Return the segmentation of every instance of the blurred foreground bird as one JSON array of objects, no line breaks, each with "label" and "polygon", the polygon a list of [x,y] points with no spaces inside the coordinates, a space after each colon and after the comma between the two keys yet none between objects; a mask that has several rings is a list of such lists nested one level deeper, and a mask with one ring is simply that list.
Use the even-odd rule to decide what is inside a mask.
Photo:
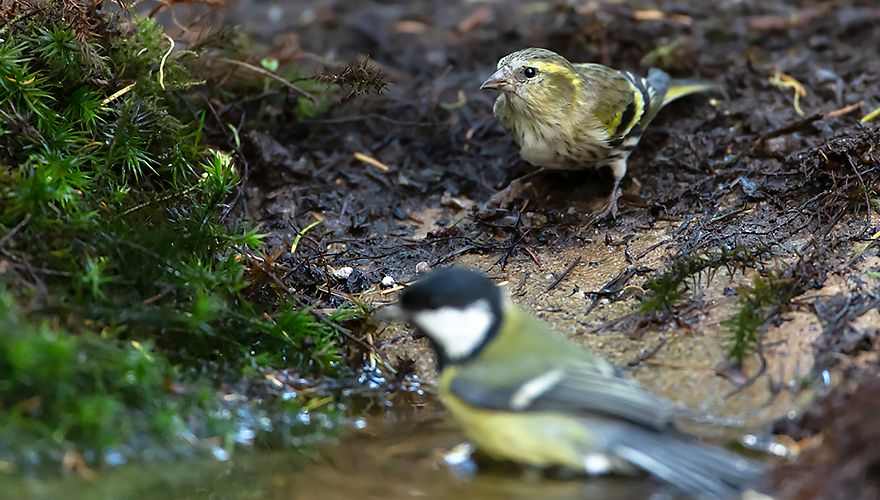
[{"label": "blurred foreground bird", "polygon": [[[715,89],[709,82],[672,80],[663,70],[651,69],[646,78],[598,64],[573,64],[555,52],[540,48],[527,48],[505,56],[498,62],[497,71],[482,84],[481,89],[494,89],[501,92],[494,105],[494,115],[519,146],[521,157],[528,162],[543,169],[573,170],[609,166],[613,172],[614,186],[606,206],[599,216],[616,218],[618,212],[617,201],[620,195],[620,181],[625,176],[628,156],[636,147],[644,130],[662,107],[683,96]],[[512,198],[525,187],[525,180],[530,174],[514,181],[504,190],[494,196],[489,203],[501,203]]]},{"label": "blurred foreground bird", "polygon": [[705,497],[727,497],[749,488],[763,472],[763,467],[722,449],[704,444],[674,428],[672,417],[677,410],[668,402],[649,393],[602,358],[588,352],[513,305],[499,287],[477,271],[451,268],[434,271],[402,293],[395,317],[410,321],[429,339],[437,353],[440,371],[439,390],[441,399],[479,449],[491,457],[540,467],[557,466],[588,473],[633,472],[639,468],[692,494]]}]

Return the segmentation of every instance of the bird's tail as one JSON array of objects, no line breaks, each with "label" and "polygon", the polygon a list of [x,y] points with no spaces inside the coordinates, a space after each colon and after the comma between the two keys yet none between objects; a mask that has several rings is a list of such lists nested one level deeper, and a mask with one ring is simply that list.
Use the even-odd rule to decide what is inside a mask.
[{"label": "bird's tail", "polygon": [[641,429],[630,429],[620,434],[615,441],[613,453],[620,458],[644,470],[658,478],[678,487],[700,498],[727,498],[735,496],[756,485],[765,470],[763,466],[723,449],[700,443],[687,436],[676,433],[672,434]]},{"label": "bird's tail", "polygon": [[671,79],[668,84],[663,100],[662,105],[665,106],[678,99],[692,94],[708,92],[721,92],[720,87],[715,83],[694,79]]}]

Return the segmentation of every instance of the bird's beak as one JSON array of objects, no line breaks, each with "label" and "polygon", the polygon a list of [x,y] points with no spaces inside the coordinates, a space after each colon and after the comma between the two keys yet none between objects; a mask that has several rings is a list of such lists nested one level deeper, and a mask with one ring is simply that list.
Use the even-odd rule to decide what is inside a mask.
[{"label": "bird's beak", "polygon": [[399,321],[404,321],[407,319],[407,315],[398,304],[394,303],[381,308],[374,313],[373,316],[376,320],[384,322]]},{"label": "bird's beak", "polygon": [[506,66],[500,68],[494,73],[481,85],[480,89],[493,89],[503,91],[510,89],[512,86],[510,75]]}]

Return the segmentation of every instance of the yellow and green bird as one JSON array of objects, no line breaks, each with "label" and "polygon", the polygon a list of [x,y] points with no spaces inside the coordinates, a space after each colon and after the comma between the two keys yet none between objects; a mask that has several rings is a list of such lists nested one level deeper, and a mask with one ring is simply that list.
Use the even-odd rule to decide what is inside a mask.
[{"label": "yellow and green bird", "polygon": [[679,412],[672,404],[648,392],[601,357],[587,351],[513,305],[501,289],[479,272],[458,268],[436,270],[402,292],[396,316],[410,322],[429,339],[437,353],[439,365],[439,396],[476,446],[490,457],[541,467],[558,466],[589,474],[626,473],[641,469],[692,494],[705,497],[726,497],[751,487],[763,472],[762,466],[720,448],[707,445],[675,428],[672,417]]},{"label": "yellow and green bird", "polygon": [[[620,195],[620,183],[626,172],[628,157],[638,144],[644,130],[663,106],[683,96],[718,88],[711,83],[693,80],[673,80],[663,70],[651,69],[646,78],[631,73],[592,63],[574,64],[555,52],[541,48],[526,48],[503,57],[498,63],[496,72],[483,83],[481,88],[501,91],[492,109],[498,121],[519,146],[521,157],[533,165],[547,169],[570,170],[610,166],[614,177],[614,186],[606,206],[600,215],[616,218],[618,211],[617,202]],[[521,180],[516,180],[505,190],[493,197],[495,201],[509,198],[524,187]]]}]

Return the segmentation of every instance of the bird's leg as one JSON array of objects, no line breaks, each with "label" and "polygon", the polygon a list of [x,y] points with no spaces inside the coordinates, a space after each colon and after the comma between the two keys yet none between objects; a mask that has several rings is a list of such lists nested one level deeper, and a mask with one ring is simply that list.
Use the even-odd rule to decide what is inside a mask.
[{"label": "bird's leg", "polygon": [[545,168],[540,168],[530,173],[522,176],[510,182],[507,187],[493,195],[486,203],[485,207],[501,207],[509,204],[532,184],[529,179],[544,172]]},{"label": "bird's leg", "polygon": [[610,165],[614,178],[614,183],[612,191],[605,208],[597,214],[597,219],[605,219],[610,218],[615,221],[619,212],[618,207],[618,201],[621,195],[620,184],[626,173],[627,167],[627,163],[625,158],[616,160]]}]

